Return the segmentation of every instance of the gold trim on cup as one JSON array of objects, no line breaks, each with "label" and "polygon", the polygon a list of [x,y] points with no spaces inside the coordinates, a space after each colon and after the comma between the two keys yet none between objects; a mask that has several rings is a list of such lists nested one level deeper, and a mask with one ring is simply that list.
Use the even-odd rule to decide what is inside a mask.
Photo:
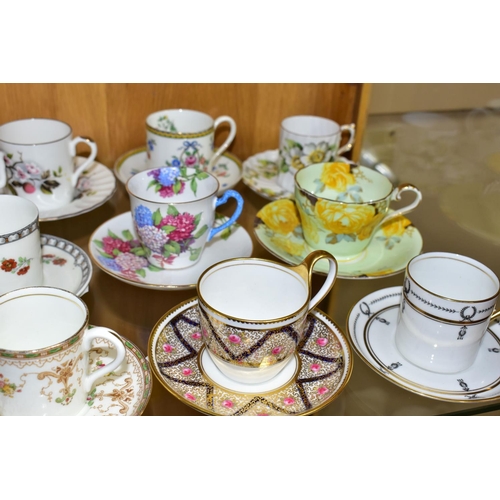
[{"label": "gold trim on cup", "polygon": [[50,144],[59,142],[71,136],[73,131],[71,126],[67,123],[63,121],[55,119],[50,118],[36,117],[31,117],[33,118],[19,119],[4,123],[0,127],[0,134],[1,132],[1,128],[10,124],[18,122],[41,121],[49,121],[57,123],[61,123],[65,125],[69,128],[69,132],[65,135],[59,138],[50,141],[34,143],[30,142],[26,143],[15,142],[3,140],[0,135],[0,142],[12,145],[25,146],[38,146]]},{"label": "gold trim on cup", "polygon": [[146,129],[153,134],[158,136],[170,138],[183,139],[187,139],[198,138],[206,136],[214,132],[214,128],[212,125],[210,128],[200,132],[190,133],[175,133],[163,131],[157,129],[150,125],[146,124]]}]

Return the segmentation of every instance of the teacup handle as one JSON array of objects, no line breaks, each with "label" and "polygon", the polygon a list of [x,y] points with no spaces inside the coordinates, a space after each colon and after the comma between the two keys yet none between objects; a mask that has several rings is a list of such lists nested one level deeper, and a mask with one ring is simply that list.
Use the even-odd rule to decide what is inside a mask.
[{"label": "teacup handle", "polygon": [[234,139],[237,129],[236,124],[233,118],[224,115],[217,118],[214,122],[214,134],[216,128],[223,123],[229,123],[230,127],[229,135],[224,142],[214,153],[211,159],[208,164],[208,168],[211,169],[221,156],[227,149]]},{"label": "teacup handle", "polygon": [[95,142],[89,138],[79,136],[71,140],[69,144],[70,154],[72,157],[76,157],[76,145],[80,143],[84,143],[88,145],[90,149],[90,155],[84,163],[78,167],[71,177],[71,186],[76,187],[79,178],[82,172],[91,165],[94,161],[96,157],[97,153],[97,146]]},{"label": "teacup handle", "polygon": [[391,201],[396,199],[398,202],[401,198],[401,194],[406,191],[413,191],[416,196],[415,200],[410,204],[406,206],[399,209],[383,218],[379,225],[380,226],[391,220],[396,218],[413,210],[418,206],[422,199],[422,195],[420,190],[415,186],[411,184],[402,184],[395,188],[391,196]]},{"label": "teacup handle", "polygon": [[310,300],[308,310],[309,311],[313,309],[330,291],[337,277],[338,265],[335,257],[328,252],[323,250],[315,250],[308,255],[298,266],[290,267],[305,279],[311,288],[311,284],[314,266],[316,262],[324,258],[328,259],[330,263],[329,270],[324,283],[321,288],[314,297]]},{"label": "teacup handle", "polygon": [[233,190],[228,190],[220,197],[215,199],[215,208],[227,202],[229,198],[233,198],[237,201],[237,206],[233,214],[230,219],[219,226],[211,229],[207,239],[207,242],[211,240],[216,234],[225,229],[234,223],[238,218],[241,214],[243,207],[244,202],[242,196],[237,192]]},{"label": "teacup handle", "polygon": [[340,156],[342,154],[351,150],[353,146],[355,139],[355,124],[353,123],[351,124],[342,125],[340,126],[341,134],[345,131],[349,132],[350,135],[348,141],[344,146],[340,147],[336,154],[336,156]]},{"label": "teacup handle", "polygon": [[115,348],[117,353],[115,359],[111,362],[103,367],[85,376],[83,383],[83,387],[84,391],[89,392],[97,380],[117,369],[121,365],[125,358],[126,352],[124,344],[122,340],[116,332],[104,327],[92,327],[86,331],[83,341],[83,348],[86,353],[92,348],[92,341],[97,338],[103,338],[112,343]]}]

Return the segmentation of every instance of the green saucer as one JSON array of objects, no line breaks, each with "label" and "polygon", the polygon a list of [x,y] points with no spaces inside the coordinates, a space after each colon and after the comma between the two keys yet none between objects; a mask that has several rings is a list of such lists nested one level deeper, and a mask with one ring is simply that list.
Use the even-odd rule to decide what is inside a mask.
[{"label": "green saucer", "polygon": [[[421,253],[423,244],[422,236],[416,227],[406,217],[402,216],[393,222],[388,223],[380,228],[374,235],[367,249],[361,255],[349,260],[337,259],[339,267],[338,278],[347,279],[370,279],[381,278],[401,273],[412,258]],[[313,250],[304,239],[299,216],[293,200],[282,199],[267,204],[259,211],[254,222],[254,233],[261,245],[272,254],[288,264],[297,265]],[[321,274],[328,274],[328,264],[325,260],[321,260],[314,266],[314,271]]]}]

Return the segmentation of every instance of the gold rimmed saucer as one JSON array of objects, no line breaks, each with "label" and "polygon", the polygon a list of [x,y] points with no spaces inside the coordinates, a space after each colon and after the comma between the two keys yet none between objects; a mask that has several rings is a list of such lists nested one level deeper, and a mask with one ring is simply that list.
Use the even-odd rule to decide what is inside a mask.
[{"label": "gold rimmed saucer", "polygon": [[343,333],[334,322],[320,311],[314,309],[308,316],[304,337],[299,344],[295,363],[283,369],[284,374],[257,389],[236,383],[231,384],[224,382],[224,377],[215,371],[205,353],[197,306],[198,299],[194,298],[180,304],[168,312],[157,322],[150,335],[148,346],[148,355],[153,372],[161,384],[178,399],[204,414],[225,416],[304,415],[315,413],[336,399],[346,386],[351,375],[353,362],[350,347]]}]

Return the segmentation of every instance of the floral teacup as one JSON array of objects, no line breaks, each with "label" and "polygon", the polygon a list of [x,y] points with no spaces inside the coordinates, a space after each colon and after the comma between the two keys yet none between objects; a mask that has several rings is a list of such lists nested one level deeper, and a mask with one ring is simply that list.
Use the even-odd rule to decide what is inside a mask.
[{"label": "floral teacup", "polygon": [[[149,270],[168,269],[178,269],[192,266],[199,261],[206,243],[212,239],[214,235],[232,225],[242,213],[243,200],[240,194],[233,190],[227,190],[219,199],[216,195],[219,189],[219,181],[212,175],[196,168],[180,167],[164,167],[140,172],[129,179],[126,186],[130,199],[133,222],[142,247],[137,247],[131,250],[138,258],[145,258],[150,262]],[[234,198],[237,204],[234,214],[224,223],[214,228],[216,206],[226,203],[229,198]]]},{"label": "floral teacup", "polygon": [[[335,157],[351,150],[355,137],[355,124],[341,125],[332,120],[317,116],[294,116],[284,119],[281,125],[278,166],[279,164],[278,184],[289,193],[294,193],[294,177],[297,171],[311,164],[332,161]],[[349,132],[348,142],[343,146],[339,148],[343,132]]]},{"label": "floral teacup", "polygon": [[[295,174],[295,202],[300,215],[304,238],[311,248],[327,250],[338,259],[351,259],[360,255],[366,248],[375,232],[381,225],[415,209],[421,201],[422,196],[420,190],[411,184],[402,184],[395,188],[385,176],[372,169],[354,164],[339,162],[312,164]],[[417,198],[410,204],[389,214],[391,201],[400,199],[401,192],[413,191]]]}]

